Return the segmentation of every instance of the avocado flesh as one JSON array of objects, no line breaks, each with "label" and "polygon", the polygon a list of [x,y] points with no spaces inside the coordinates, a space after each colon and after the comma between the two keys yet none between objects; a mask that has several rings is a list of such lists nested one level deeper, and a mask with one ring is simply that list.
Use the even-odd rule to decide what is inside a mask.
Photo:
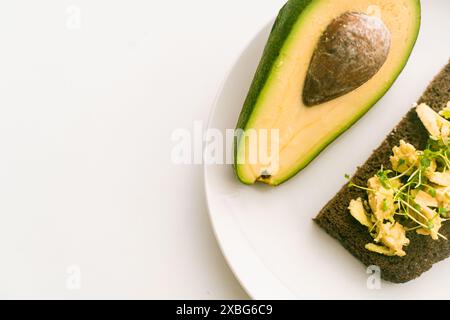
[{"label": "avocado flesh", "polygon": [[[293,176],[306,166],[328,145],[362,116],[382,97],[391,86],[405,65],[416,41],[420,25],[420,0],[342,0],[338,1],[316,0],[290,0],[280,12],[270,36],[240,117],[237,128],[244,130],[245,134],[236,144],[235,168],[239,180],[246,184],[252,184],[258,181],[273,185],[279,185]],[[352,91],[330,101],[311,107],[305,106],[302,96],[309,65],[321,36],[333,20],[348,12],[354,12],[377,15],[389,30],[391,35],[390,51],[384,64],[370,80]],[[276,166],[250,161],[250,145],[245,142],[250,128],[257,132],[275,129],[279,132],[279,154]],[[276,168],[270,173],[269,167]]]}]

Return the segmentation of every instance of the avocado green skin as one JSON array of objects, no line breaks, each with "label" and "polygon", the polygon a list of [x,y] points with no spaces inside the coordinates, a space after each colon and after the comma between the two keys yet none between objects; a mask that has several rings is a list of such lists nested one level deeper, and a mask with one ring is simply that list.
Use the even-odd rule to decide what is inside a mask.
[{"label": "avocado green skin", "polygon": [[[275,21],[253,80],[238,120],[236,130],[245,130],[251,116],[255,108],[261,92],[270,76],[273,67],[285,43],[303,10],[311,3],[316,0],[289,0],[281,9]],[[245,181],[239,174],[238,159],[238,148],[240,141],[240,136],[235,138],[234,151],[234,166],[237,178],[244,184],[250,185],[254,183]]]},{"label": "avocado green skin", "polygon": [[[267,83],[277,59],[292,31],[295,25],[309,6],[324,0],[289,0],[280,11],[275,22],[266,45],[259,65],[256,72],[237,123],[236,129],[245,131],[248,124],[257,104],[260,95]],[[304,161],[300,163],[294,168],[285,177],[278,181],[274,181],[269,185],[277,186],[289,180],[308,165],[328,146],[362,117],[383,97],[393,84],[405,67],[417,39],[421,24],[421,5],[420,0],[411,0],[416,7],[417,21],[413,34],[413,40],[410,46],[405,51],[404,62],[398,66],[397,70],[393,70],[393,74],[392,79],[379,89],[379,95],[369,101],[353,119],[336,131],[336,134],[326,141],[319,147]],[[238,157],[238,149],[240,141],[240,136],[235,140],[234,155],[235,162],[234,166],[237,177],[244,184],[250,185],[254,182],[245,181],[239,174]]]},{"label": "avocado green skin", "polygon": [[278,16],[273,26],[267,43],[264,50],[263,55],[257,70],[247,97],[244,103],[243,109],[238,120],[237,129],[244,129],[256,105],[259,95],[266,83],[270,75],[273,66],[276,61],[285,42],[303,10],[314,0],[289,0],[280,11]]}]

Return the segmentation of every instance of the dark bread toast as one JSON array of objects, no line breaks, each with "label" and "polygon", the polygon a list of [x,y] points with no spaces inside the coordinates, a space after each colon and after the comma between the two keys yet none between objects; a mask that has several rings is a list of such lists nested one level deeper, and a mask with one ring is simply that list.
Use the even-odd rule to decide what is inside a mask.
[{"label": "dark bread toast", "polygon": [[[346,184],[337,194],[321,211],[315,219],[316,223],[337,240],[353,255],[366,265],[375,265],[381,268],[381,275],[383,279],[396,283],[403,283],[415,279],[428,270],[436,263],[450,256],[450,222],[443,223],[440,233],[447,237],[448,241],[443,239],[433,240],[428,236],[422,236],[410,231],[407,236],[411,241],[410,245],[405,248],[407,255],[403,257],[389,257],[366,250],[365,245],[374,241],[367,231],[367,227],[363,226],[351,216],[348,207],[351,200],[359,197],[363,198],[367,195],[365,191],[354,188],[348,188]],[[414,108],[408,113],[377,149],[373,153],[364,165],[359,168],[351,180],[358,185],[366,185],[368,179],[375,175],[382,165],[386,168],[391,168],[390,159],[393,147],[399,144],[402,139],[412,144],[419,149],[425,149],[428,138],[428,133],[419,119]],[[450,100],[450,62],[431,83],[418,103],[426,103],[436,111],[441,110]]]}]

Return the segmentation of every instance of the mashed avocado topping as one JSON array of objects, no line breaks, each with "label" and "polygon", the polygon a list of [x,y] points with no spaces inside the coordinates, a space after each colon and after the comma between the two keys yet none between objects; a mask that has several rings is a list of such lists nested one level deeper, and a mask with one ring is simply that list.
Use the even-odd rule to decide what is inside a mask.
[{"label": "mashed avocado topping", "polygon": [[365,227],[373,238],[373,242],[366,245],[366,249],[383,255],[404,257],[406,253],[404,247],[411,243],[406,234],[411,231],[424,236],[430,236],[433,240],[448,239],[439,232],[444,222],[448,221],[447,214],[450,210],[450,120],[450,101],[445,108],[438,114],[425,104],[417,106],[416,111],[421,121],[429,133],[430,137],[425,150],[418,150],[412,145],[402,140],[399,145],[394,147],[390,159],[392,170],[387,170],[382,167],[367,183],[367,187],[350,182],[349,187],[361,189],[367,191],[367,198],[352,199],[349,205],[349,210],[352,216]]}]

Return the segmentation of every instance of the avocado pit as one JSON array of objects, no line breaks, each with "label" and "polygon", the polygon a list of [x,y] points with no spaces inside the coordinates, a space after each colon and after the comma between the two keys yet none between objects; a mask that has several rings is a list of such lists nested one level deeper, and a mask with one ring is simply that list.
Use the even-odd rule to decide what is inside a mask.
[{"label": "avocado pit", "polygon": [[332,21],[321,37],[313,55],[307,74],[303,91],[303,101],[306,106],[313,106],[324,103],[344,95],[358,88],[371,79],[381,68],[386,61],[391,47],[391,33],[380,18],[360,13],[347,12]]}]

